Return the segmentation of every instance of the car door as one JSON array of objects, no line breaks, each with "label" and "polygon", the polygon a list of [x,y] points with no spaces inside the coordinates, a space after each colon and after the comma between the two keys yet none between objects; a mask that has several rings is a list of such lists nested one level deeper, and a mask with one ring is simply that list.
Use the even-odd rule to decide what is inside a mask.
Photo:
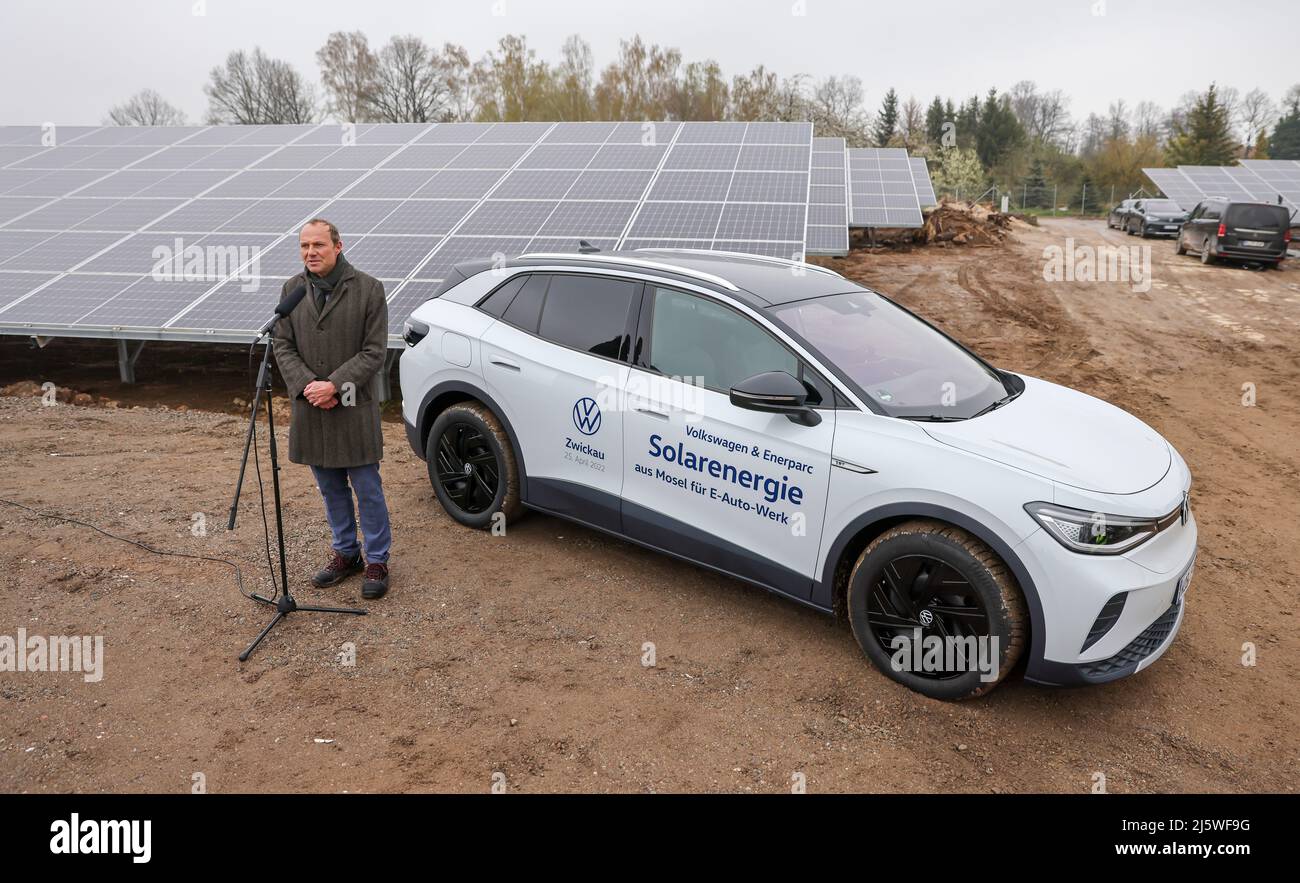
[{"label": "car door", "polygon": [[1203,235],[1204,227],[1202,219],[1207,205],[1202,202],[1197,204],[1184,224],[1180,235],[1185,249],[1192,252],[1199,252],[1203,245]]},{"label": "car door", "polygon": [[[835,423],[834,390],[784,342],[744,311],[711,296],[647,282],[633,365],[629,375],[625,399],[625,473],[622,514],[626,534],[636,539],[805,600],[810,596],[824,518]],[[817,426],[800,425],[784,415],[746,410],[730,403],[729,388],[746,378],[766,371],[787,371],[803,381],[822,418]]]},{"label": "car door", "polygon": [[615,405],[627,379],[630,339],[638,313],[642,286],[638,280],[594,274],[534,273],[502,309],[501,317],[481,338],[483,370],[489,393],[502,405],[516,432],[527,476],[527,503],[615,531],[620,530],[619,510],[623,473],[623,416]]}]

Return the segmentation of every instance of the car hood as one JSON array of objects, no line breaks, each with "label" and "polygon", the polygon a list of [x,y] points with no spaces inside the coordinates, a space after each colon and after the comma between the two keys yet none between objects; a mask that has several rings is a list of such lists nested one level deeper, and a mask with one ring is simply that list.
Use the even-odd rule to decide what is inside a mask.
[{"label": "car hood", "polygon": [[1143,491],[1160,481],[1170,468],[1171,455],[1168,443],[1150,427],[1121,409],[1086,394],[1034,378],[1024,377],[1026,388],[1018,398],[990,413],[961,422],[919,424],[934,440],[1078,489],[1105,494],[1129,494]]}]

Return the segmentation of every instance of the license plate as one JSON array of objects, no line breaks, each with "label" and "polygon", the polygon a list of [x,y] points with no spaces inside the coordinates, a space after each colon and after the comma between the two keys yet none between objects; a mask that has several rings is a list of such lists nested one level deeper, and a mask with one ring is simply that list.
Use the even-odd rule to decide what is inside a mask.
[{"label": "license plate", "polygon": [[1252,240],[1244,240],[1240,243],[1244,246],[1249,247],[1262,248],[1267,246],[1267,242]]},{"label": "license plate", "polygon": [[1194,569],[1194,561],[1183,574],[1179,578],[1176,585],[1173,601],[1173,605],[1177,606],[1181,604],[1191,580]]},{"label": "license plate", "polygon": [[1175,231],[1178,229],[1177,226],[1171,225],[1167,225],[1162,228],[1166,231]]}]

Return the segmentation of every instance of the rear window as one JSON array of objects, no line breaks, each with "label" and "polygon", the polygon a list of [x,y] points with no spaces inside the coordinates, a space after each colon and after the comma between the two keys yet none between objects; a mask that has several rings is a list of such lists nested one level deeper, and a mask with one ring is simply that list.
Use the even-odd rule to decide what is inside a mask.
[{"label": "rear window", "polygon": [[1289,215],[1283,206],[1240,204],[1229,206],[1225,223],[1231,226],[1281,231],[1289,224]]}]

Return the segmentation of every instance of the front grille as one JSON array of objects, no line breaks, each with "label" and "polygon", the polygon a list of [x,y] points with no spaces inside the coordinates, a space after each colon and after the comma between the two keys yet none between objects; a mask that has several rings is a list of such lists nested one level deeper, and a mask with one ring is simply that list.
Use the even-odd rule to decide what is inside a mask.
[{"label": "front grille", "polygon": [[1086,677],[1093,678],[1100,677],[1137,664],[1157,650],[1168,637],[1177,621],[1181,606],[1175,603],[1127,646],[1111,657],[1095,662],[1080,665],[1080,670]]},{"label": "front grille", "polygon": [[1081,648],[1081,653],[1096,643],[1114,626],[1123,610],[1128,593],[1120,593],[1108,600],[1093,625]]}]

